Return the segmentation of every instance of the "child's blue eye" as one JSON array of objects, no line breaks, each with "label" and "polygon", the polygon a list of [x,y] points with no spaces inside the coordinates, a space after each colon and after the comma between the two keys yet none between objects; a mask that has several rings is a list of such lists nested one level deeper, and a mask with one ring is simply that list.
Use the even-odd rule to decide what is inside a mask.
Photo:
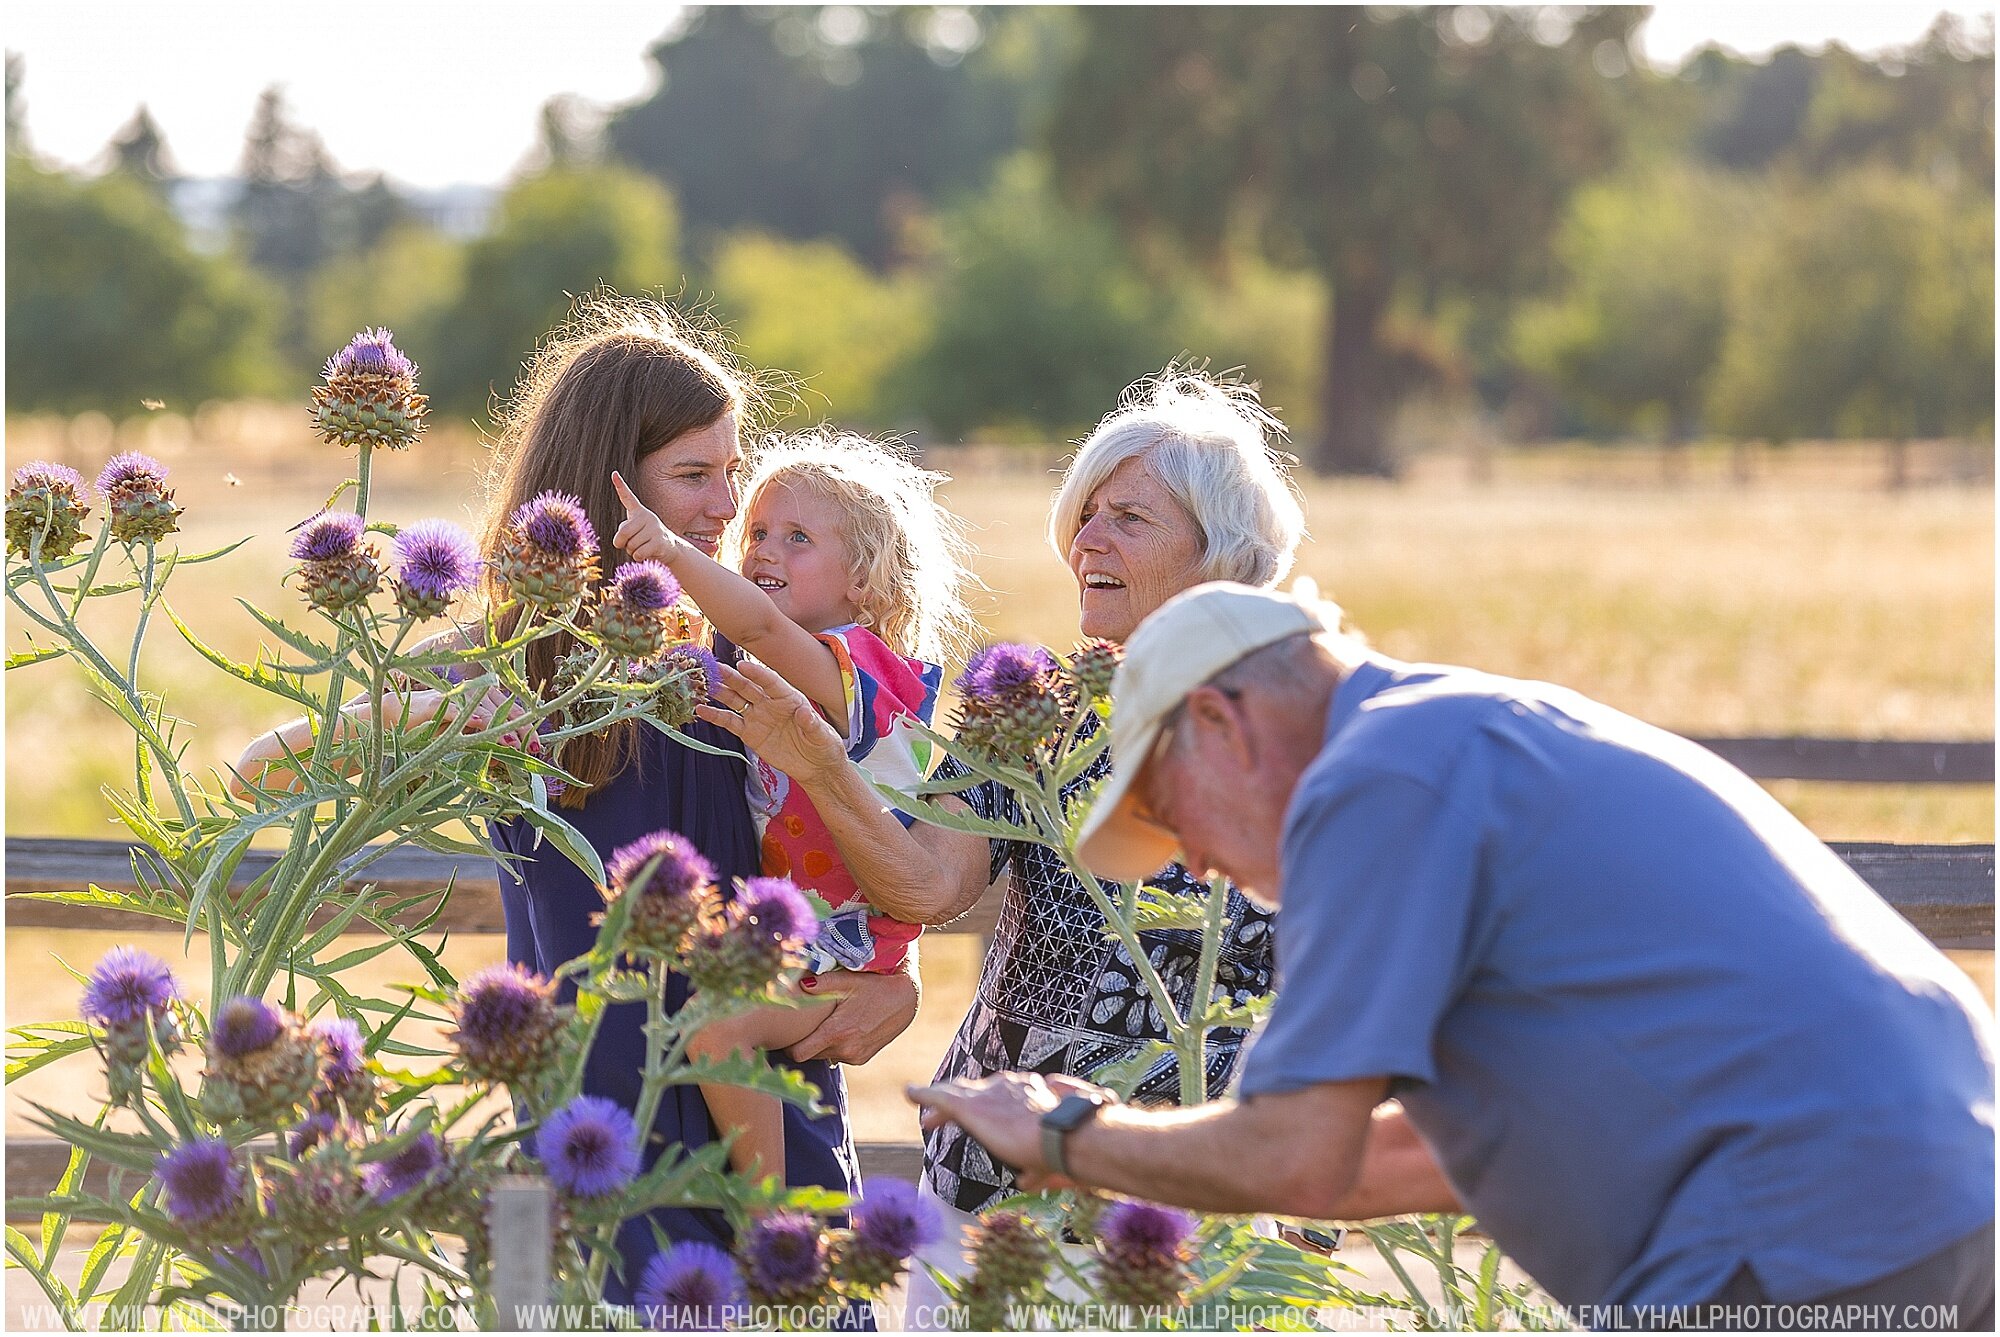
[{"label": "child's blue eye", "polygon": [[802,543],[808,543],[812,540],[802,531],[795,531],[791,536],[792,541]]}]

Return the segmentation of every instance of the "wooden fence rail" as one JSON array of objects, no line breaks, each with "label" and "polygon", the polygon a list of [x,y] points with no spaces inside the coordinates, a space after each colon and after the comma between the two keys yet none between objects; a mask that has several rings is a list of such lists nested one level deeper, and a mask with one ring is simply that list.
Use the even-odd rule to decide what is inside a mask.
[{"label": "wooden fence rail", "polygon": [[[1991,949],[1993,944],[1994,856],[1993,845],[1908,845],[1837,842],[1832,846],[1877,892],[1941,946]],[[17,899],[19,892],[76,890],[90,885],[131,890],[136,886],[130,865],[132,847],[112,841],[10,837],[6,841],[7,924],[11,927],[100,928],[133,932],[180,931],[180,922],[113,908]],[[369,865],[365,877],[380,888],[408,896],[435,890],[456,876],[455,889],[433,927],[463,934],[496,934],[504,931],[496,872],[490,861],[460,862],[450,856],[418,850],[398,850]],[[998,912],[998,896],[991,892],[972,911],[936,933],[989,933]],[[233,886],[248,885],[276,856],[256,853],[246,857]],[[368,925],[355,924],[358,935],[374,932]]]},{"label": "wooden fence rail", "polygon": [[1890,740],[1808,737],[1695,737],[1693,739],[1756,779],[1832,781],[1846,783],[1945,784],[1993,784],[1995,777],[1995,748],[1992,740],[1946,741]]}]

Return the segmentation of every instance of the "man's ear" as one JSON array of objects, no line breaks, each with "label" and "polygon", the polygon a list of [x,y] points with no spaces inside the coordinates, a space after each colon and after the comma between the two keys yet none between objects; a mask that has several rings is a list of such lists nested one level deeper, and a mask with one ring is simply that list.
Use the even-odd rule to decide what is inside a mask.
[{"label": "man's ear", "polygon": [[1257,747],[1250,731],[1248,718],[1239,701],[1213,686],[1202,685],[1190,693],[1186,709],[1198,733],[1206,733],[1246,770],[1254,769]]}]

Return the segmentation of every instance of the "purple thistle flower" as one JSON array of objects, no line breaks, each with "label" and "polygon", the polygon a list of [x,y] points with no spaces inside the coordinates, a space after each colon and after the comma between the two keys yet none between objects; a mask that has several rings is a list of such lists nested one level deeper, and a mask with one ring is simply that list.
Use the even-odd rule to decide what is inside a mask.
[{"label": "purple thistle flower", "polygon": [[568,494],[546,490],[513,512],[511,523],[529,545],[546,555],[558,558],[570,558],[593,555],[597,550],[596,534],[578,498]]},{"label": "purple thistle flower", "polygon": [[827,1251],[818,1221],[801,1213],[780,1212],[756,1220],[743,1236],[739,1247],[750,1287],[762,1296],[782,1299],[810,1297],[823,1285],[827,1272]]},{"label": "purple thistle flower", "polygon": [[417,372],[415,365],[394,346],[392,333],[386,329],[369,328],[360,332],[325,364],[324,373],[328,380],[345,375],[376,375],[414,378]]},{"label": "purple thistle flower", "polygon": [[108,1028],[138,1024],[148,1013],[163,1014],[171,1001],[179,996],[178,986],[167,963],[143,951],[130,947],[115,947],[102,958],[90,976],[79,1008],[82,1018]]},{"label": "purple thistle flower", "polygon": [[705,694],[712,697],[721,685],[720,662],[710,650],[694,642],[684,642],[666,650],[662,660],[679,660],[698,669],[703,679]]},{"label": "purple thistle flower", "polygon": [[277,1009],[261,999],[239,995],[225,1002],[215,1015],[209,1039],[216,1052],[229,1059],[241,1059],[267,1048],[278,1041],[284,1031],[284,1019]]},{"label": "purple thistle flower", "polygon": [[365,1042],[358,1025],[348,1018],[332,1017],[313,1022],[311,1030],[324,1046],[325,1057],[321,1070],[321,1079],[330,1086],[341,1087],[351,1082],[361,1073],[365,1054]]},{"label": "purple thistle flower", "polygon": [[83,478],[76,470],[68,466],[48,461],[33,461],[18,468],[12,476],[12,488],[37,487],[60,491],[66,489],[80,497],[84,495],[85,487]]},{"label": "purple thistle flower", "polygon": [[445,1166],[444,1150],[436,1134],[427,1128],[406,1147],[387,1159],[367,1165],[363,1170],[363,1186],[376,1201],[388,1201],[420,1187],[435,1177]]},{"label": "purple thistle flower", "polygon": [[423,519],[401,530],[392,543],[400,582],[424,600],[443,602],[474,583],[480,565],[477,547],[471,535],[461,526],[443,519]]},{"label": "purple thistle flower", "polygon": [[1038,646],[1015,643],[999,643],[975,653],[956,682],[959,691],[968,698],[983,701],[1012,694],[1035,683],[1037,679],[1055,668],[1055,661],[1048,651]]},{"label": "purple thistle flower", "polygon": [[615,597],[631,608],[650,611],[667,609],[680,597],[681,585],[671,570],[656,560],[622,564],[615,572],[613,586]]},{"label": "purple thistle flower", "polygon": [[741,920],[755,925],[772,937],[806,946],[817,940],[820,928],[819,920],[811,904],[788,877],[756,877],[747,880],[735,903],[736,911]]},{"label": "purple thistle flower", "polygon": [[1172,1208],[1148,1202],[1120,1201],[1105,1209],[1098,1227],[1098,1235],[1107,1250],[1168,1265],[1180,1261],[1180,1252],[1196,1225],[1194,1216]]},{"label": "purple thistle flower", "polygon": [[482,969],[467,980],[461,988],[457,1015],[459,1042],[469,1049],[482,1052],[499,1049],[527,1032],[546,1029],[553,1006],[546,981],[516,964],[503,964]]},{"label": "purple thistle flower", "polygon": [[635,1178],[641,1165],[638,1132],[631,1114],[611,1100],[585,1094],[570,1101],[546,1120],[536,1134],[536,1153],[551,1180],[563,1191],[577,1197],[594,1198],[614,1193]]},{"label": "purple thistle flower", "polygon": [[183,1225],[201,1225],[226,1214],[241,1200],[245,1184],[244,1172],[227,1143],[219,1139],[200,1139],[182,1144],[156,1160],[156,1171],[166,1191],[168,1213]]},{"label": "purple thistle flower", "polygon": [[216,1256],[218,1261],[227,1261],[246,1267],[260,1277],[268,1278],[268,1268],[260,1252],[251,1245],[230,1245],[218,1250]]},{"label": "purple thistle flower", "polygon": [[869,1185],[852,1211],[852,1226],[857,1242],[869,1250],[901,1260],[936,1241],[941,1236],[942,1224],[936,1205],[920,1195],[913,1184],[900,1180],[885,1180]]},{"label": "purple thistle flower", "polygon": [[294,1127],[288,1144],[290,1153],[295,1159],[313,1147],[331,1138],[337,1126],[336,1116],[326,1111],[317,1111],[310,1114]]},{"label": "purple thistle flower", "polygon": [[95,484],[98,491],[106,494],[123,485],[140,484],[155,490],[163,486],[168,470],[157,460],[140,452],[126,452],[112,457],[100,473]]},{"label": "purple thistle flower", "polygon": [[746,1295],[732,1258],[719,1247],[698,1241],[676,1242],[649,1262],[634,1293],[642,1321],[652,1330],[718,1331],[741,1319]]},{"label": "purple thistle flower", "polygon": [[667,829],[650,833],[614,851],[606,866],[612,889],[622,893],[650,859],[660,855],[660,861],[644,888],[646,894],[679,897],[691,896],[715,880],[714,866],[696,850],[686,837]]},{"label": "purple thistle flower", "polygon": [[327,511],[310,518],[297,528],[289,553],[296,560],[311,562],[327,561],[348,556],[354,552],[363,532],[364,524],[362,517],[351,512]]}]

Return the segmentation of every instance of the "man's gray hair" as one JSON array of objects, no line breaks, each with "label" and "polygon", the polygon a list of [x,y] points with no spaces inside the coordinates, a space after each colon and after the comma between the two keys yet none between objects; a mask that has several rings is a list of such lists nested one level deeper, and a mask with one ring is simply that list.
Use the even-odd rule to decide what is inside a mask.
[{"label": "man's gray hair", "polygon": [[[1345,672],[1366,655],[1366,641],[1359,633],[1344,629],[1335,631],[1300,632],[1251,651],[1201,683],[1234,698],[1252,690],[1284,700],[1297,693],[1310,678],[1310,667],[1323,648]],[[1169,738],[1165,751],[1171,753],[1181,747],[1187,700],[1184,696],[1163,721],[1162,732]],[[1341,610],[1333,604],[1323,603],[1329,624],[1341,627]]]},{"label": "man's gray hair", "polygon": [[1193,519],[1200,534],[1203,557],[1202,580],[1230,580],[1268,589],[1288,573],[1306,530],[1301,500],[1288,472],[1289,459],[1271,444],[1285,435],[1283,425],[1260,405],[1254,387],[1220,382],[1192,371],[1169,369],[1126,390],[1118,406],[1083,443],[1063,477],[1051,509],[1048,538],[1063,559],[1081,528],[1083,505],[1121,463],[1144,454],[1150,471]]}]

